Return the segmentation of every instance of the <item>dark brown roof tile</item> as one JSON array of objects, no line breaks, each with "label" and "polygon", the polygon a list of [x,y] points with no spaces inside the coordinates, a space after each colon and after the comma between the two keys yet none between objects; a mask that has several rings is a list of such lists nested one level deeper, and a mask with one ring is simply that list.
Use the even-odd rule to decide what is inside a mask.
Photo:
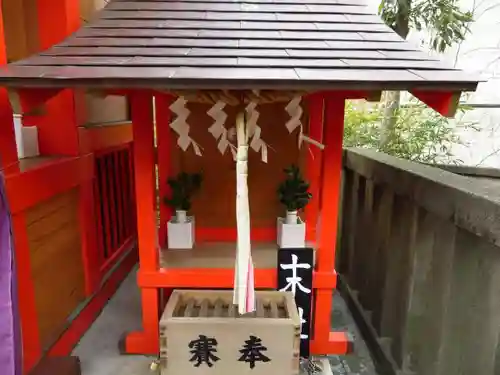
[{"label": "dark brown roof tile", "polygon": [[280,31],[281,38],[286,39],[316,40],[330,40],[334,41],[351,40],[361,40],[363,39],[359,33],[353,32],[339,32],[317,31]]},{"label": "dark brown roof tile", "polygon": [[299,68],[295,70],[301,79],[325,81],[325,80],[344,81],[393,81],[416,82],[423,81],[424,79],[417,75],[405,70],[396,71],[392,70],[384,70],[378,69],[375,75],[373,71],[366,69],[363,70],[359,69],[342,69],[330,70],[308,69]]},{"label": "dark brown roof tile", "polygon": [[252,56],[256,57],[261,56],[288,57],[288,53],[283,49],[245,49],[241,48],[237,49],[207,48],[192,48],[188,53],[189,56],[196,56],[201,57],[208,56],[231,57],[243,57]]},{"label": "dark brown roof tile", "polygon": [[173,78],[204,79],[224,79],[261,80],[265,79],[278,80],[298,80],[299,78],[293,68],[279,68],[275,69],[255,68],[240,68],[240,67],[231,69],[219,68],[204,68],[182,67],[177,69],[173,77]]},{"label": "dark brown roof tile", "polygon": [[211,88],[247,89],[359,89],[381,90],[385,89],[472,90],[477,86],[478,77],[472,77],[437,60],[401,38],[387,26],[360,0],[115,0],[111,0],[95,21],[90,23],[58,45],[35,56],[0,69],[0,84],[11,86],[107,87]]}]

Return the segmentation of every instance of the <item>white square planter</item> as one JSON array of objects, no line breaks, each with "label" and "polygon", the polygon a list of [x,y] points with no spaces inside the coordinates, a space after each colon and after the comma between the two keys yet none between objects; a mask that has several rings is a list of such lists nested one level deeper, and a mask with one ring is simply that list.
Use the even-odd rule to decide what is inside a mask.
[{"label": "white square planter", "polygon": [[305,241],[306,227],[304,222],[299,223],[295,224],[285,224],[285,218],[277,217],[277,243],[280,248],[301,248],[305,247]]},{"label": "white square planter", "polygon": [[14,115],[14,123],[15,137],[17,149],[18,158],[20,159],[38,156],[39,154],[38,131],[37,126],[31,126],[27,127],[22,125],[22,118],[18,115]]},{"label": "white square planter", "polygon": [[188,216],[186,222],[180,223],[175,221],[175,217],[167,223],[167,227],[168,249],[192,249],[194,245],[195,241],[195,221],[193,216]]}]

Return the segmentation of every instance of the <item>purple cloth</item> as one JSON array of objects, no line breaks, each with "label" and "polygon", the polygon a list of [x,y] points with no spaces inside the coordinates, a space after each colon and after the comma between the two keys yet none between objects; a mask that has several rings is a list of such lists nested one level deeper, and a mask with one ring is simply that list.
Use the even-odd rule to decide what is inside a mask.
[{"label": "purple cloth", "polygon": [[5,375],[21,375],[22,371],[22,364],[21,360],[22,352],[22,347],[20,335],[20,331],[16,284],[16,279],[14,263],[14,257],[13,238],[11,224],[11,219],[6,194],[3,174],[0,170],[0,374]]}]

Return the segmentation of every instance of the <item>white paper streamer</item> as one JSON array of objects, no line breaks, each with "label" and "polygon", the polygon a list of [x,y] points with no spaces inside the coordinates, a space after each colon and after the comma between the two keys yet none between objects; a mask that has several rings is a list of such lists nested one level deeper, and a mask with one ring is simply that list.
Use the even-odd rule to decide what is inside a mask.
[{"label": "white paper streamer", "polygon": [[227,115],[224,111],[226,104],[222,101],[217,101],[206,113],[216,121],[212,125],[208,130],[218,142],[217,148],[221,154],[225,153],[228,147],[230,148],[232,155],[234,160],[236,160],[236,155],[235,146],[231,143],[229,139],[230,133],[224,126],[227,119]]},{"label": "white paper streamer", "polygon": [[301,119],[303,112],[301,105],[301,97],[294,97],[288,104],[285,108],[287,112],[290,116],[290,120],[285,125],[290,134],[299,127],[302,127]]},{"label": "white paper streamer", "polygon": [[249,146],[256,152],[261,152],[261,160],[265,163],[267,163],[268,145],[262,140],[261,135],[261,128],[257,124],[259,113],[256,109],[258,103],[250,102],[245,109],[247,114],[247,120],[246,124],[247,138],[251,140]]},{"label": "white paper streamer", "polygon": [[177,143],[180,148],[185,152],[191,144],[196,155],[201,156],[201,148],[189,135],[190,126],[187,122],[187,119],[190,113],[189,109],[186,107],[187,101],[182,97],[178,97],[170,106],[169,108],[176,116],[175,120],[170,123],[170,128],[178,134],[178,138]]},{"label": "white paper streamer", "polygon": [[301,121],[301,118],[303,114],[303,110],[301,106],[302,97],[294,97],[288,104],[285,108],[290,117],[289,121],[285,125],[290,134],[299,127],[298,144],[299,149],[304,141],[315,146],[323,150],[325,146],[319,142],[303,134],[303,125]]}]

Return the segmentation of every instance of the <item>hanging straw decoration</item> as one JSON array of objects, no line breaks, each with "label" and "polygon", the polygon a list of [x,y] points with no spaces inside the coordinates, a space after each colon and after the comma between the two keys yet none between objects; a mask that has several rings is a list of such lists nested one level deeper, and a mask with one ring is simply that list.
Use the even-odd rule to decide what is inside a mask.
[{"label": "hanging straw decoration", "polygon": [[244,113],[238,113],[236,121],[237,153],[236,168],[236,181],[237,185],[236,204],[237,234],[237,252],[235,264],[235,273],[233,303],[238,305],[238,310],[239,314],[244,314],[250,312],[255,311],[254,268],[251,253],[250,228],[250,216],[248,186],[248,149],[249,133],[248,124],[245,124],[245,118]]},{"label": "hanging straw decoration", "polygon": [[177,143],[180,148],[185,152],[191,144],[196,155],[201,156],[201,148],[189,135],[190,126],[187,122],[187,119],[190,113],[189,109],[186,106],[187,102],[184,97],[180,96],[169,107],[172,113],[174,113],[176,116],[175,120],[170,123],[170,128],[175,131],[178,135],[178,139]]},{"label": "hanging straw decoration", "polygon": [[298,128],[299,128],[298,147],[300,148],[303,142],[306,142],[315,146],[323,150],[325,146],[319,142],[307,136],[303,132],[303,125],[301,119],[303,112],[301,105],[302,98],[300,96],[296,96],[289,102],[285,109],[290,116],[289,120],[285,125],[290,134]]},{"label": "hanging straw decoration", "polygon": [[206,113],[216,121],[213,124],[208,130],[218,142],[218,149],[221,154],[224,154],[228,147],[232,154],[234,160],[236,160],[236,149],[234,145],[230,142],[229,138],[230,132],[224,126],[227,116],[224,110],[226,103],[220,100],[219,99]]}]

